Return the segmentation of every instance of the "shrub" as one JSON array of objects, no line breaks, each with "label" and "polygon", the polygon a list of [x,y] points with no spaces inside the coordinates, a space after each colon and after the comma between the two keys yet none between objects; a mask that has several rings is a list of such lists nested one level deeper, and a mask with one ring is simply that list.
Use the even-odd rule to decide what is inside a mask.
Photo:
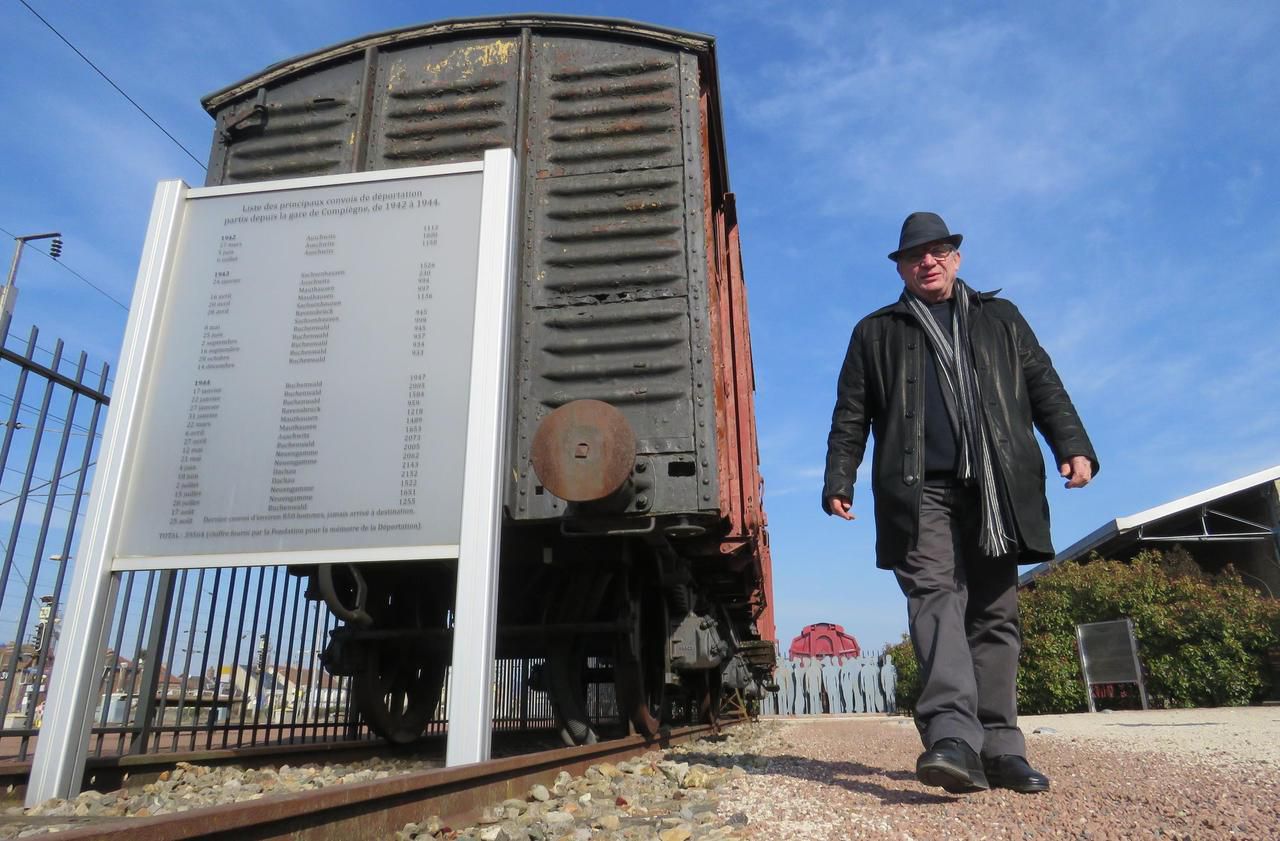
[{"label": "shrub", "polygon": [[898,712],[907,713],[913,712],[920,688],[919,666],[908,635],[904,634],[899,643],[886,647],[885,653],[892,656],[892,660],[897,672],[897,682],[895,692]]},{"label": "shrub", "polygon": [[[1280,644],[1280,601],[1269,599],[1245,585],[1230,565],[1218,576],[1208,577],[1181,551],[1166,553],[1145,550],[1129,563],[1093,559],[1087,564],[1064,563],[1036,579],[1035,587],[1021,592],[1020,612],[1023,641],[1018,680],[1019,710],[1026,714],[1082,711],[1088,707],[1076,646],[1075,625],[1127,617],[1133,620],[1140,658],[1144,666],[1149,701],[1154,708],[1256,704],[1267,697],[1273,679],[1266,660],[1267,649]],[[898,701],[900,709],[911,709],[919,691],[918,667],[909,640],[890,647],[899,675]]]},{"label": "shrub", "polygon": [[1265,658],[1267,649],[1280,641],[1280,603],[1267,598],[1245,585],[1230,566],[1215,578],[1205,575],[1182,553],[1145,551],[1127,563],[1093,559],[1087,564],[1063,564],[1037,579],[1035,587],[1022,595],[1021,612],[1024,641],[1019,679],[1020,709],[1027,713],[1087,710],[1087,701],[1075,646],[1075,624],[1129,617],[1133,622],[1140,658],[1145,668],[1149,700],[1154,707],[1241,705],[1261,701],[1267,694],[1272,680]]}]

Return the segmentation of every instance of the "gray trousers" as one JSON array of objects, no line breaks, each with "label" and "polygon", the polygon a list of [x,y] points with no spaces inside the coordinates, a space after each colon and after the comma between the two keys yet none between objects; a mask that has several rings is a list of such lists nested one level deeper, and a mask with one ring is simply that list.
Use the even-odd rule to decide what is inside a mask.
[{"label": "gray trousers", "polygon": [[923,488],[918,543],[893,571],[908,602],[909,631],[920,669],[921,691],[916,707],[916,722],[926,749],[945,738],[960,738],[984,756],[1025,755],[1025,739],[1016,722],[1016,678],[1021,640],[1017,612],[1017,567],[1015,557],[988,558],[979,550],[980,500],[975,488],[930,483]]}]

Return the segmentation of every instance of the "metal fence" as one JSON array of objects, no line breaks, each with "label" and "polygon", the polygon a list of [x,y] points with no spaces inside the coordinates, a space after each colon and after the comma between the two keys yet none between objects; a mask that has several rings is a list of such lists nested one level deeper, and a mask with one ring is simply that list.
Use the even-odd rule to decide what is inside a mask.
[{"label": "metal fence", "polygon": [[26,758],[30,737],[39,723],[42,701],[52,663],[78,523],[82,518],[108,400],[109,368],[105,365],[90,374],[87,355],[81,352],[75,360],[66,359],[61,339],[50,349],[41,346],[38,330],[34,326],[20,351],[0,348],[0,405],[7,414],[0,452],[0,533],[7,532],[0,569],[0,640],[8,640],[0,649],[0,751]]},{"label": "metal fence", "polygon": [[[332,678],[321,665],[320,656],[338,622],[322,601],[306,599],[304,579],[279,566],[122,573],[100,674],[89,755],[102,756],[373,738],[355,711],[348,678]],[[37,745],[49,675],[56,657],[67,586],[109,402],[110,371],[106,363],[89,374],[86,354],[67,360],[61,340],[45,349],[34,327],[21,351],[0,350],[0,410],[8,413],[0,453],[0,530],[8,530],[0,578],[0,655],[0,759],[28,759]],[[536,690],[539,659],[498,660],[494,688],[494,730],[534,729],[555,725],[547,693]],[[618,720],[612,684],[588,685],[588,711],[600,722]],[[443,733],[449,681],[446,675],[441,703],[427,733]]]},{"label": "metal fence", "polygon": [[301,579],[278,567],[125,573],[118,589],[109,644],[101,674],[91,755],[179,750],[206,750],[281,742],[322,741],[367,737],[352,715],[347,680],[330,677],[320,666],[319,655],[336,621],[323,605],[304,598]]}]

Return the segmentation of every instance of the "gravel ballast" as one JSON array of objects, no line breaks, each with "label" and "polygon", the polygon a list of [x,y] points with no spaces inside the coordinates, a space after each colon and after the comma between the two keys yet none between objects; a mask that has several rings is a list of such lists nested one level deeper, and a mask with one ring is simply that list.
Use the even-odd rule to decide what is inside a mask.
[{"label": "gravel ballast", "polygon": [[[725,735],[614,764],[602,763],[576,779],[565,774],[518,797],[490,806],[476,827],[448,827],[431,814],[397,832],[397,840],[456,841],[701,841],[705,839],[983,839],[1280,838],[1280,707],[1029,717],[1022,720],[1032,764],[1052,778],[1051,791],[1027,796],[1000,789],[959,796],[919,784],[913,770],[921,745],[909,719],[876,715],[772,719],[729,729]],[[141,790],[104,795],[88,792],[69,802],[53,801],[21,816],[11,809],[0,838],[24,837],[56,830],[61,815],[82,826],[96,816],[145,816],[323,786],[381,778],[416,769],[411,762],[373,760],[349,765],[253,770],[188,766]]]}]

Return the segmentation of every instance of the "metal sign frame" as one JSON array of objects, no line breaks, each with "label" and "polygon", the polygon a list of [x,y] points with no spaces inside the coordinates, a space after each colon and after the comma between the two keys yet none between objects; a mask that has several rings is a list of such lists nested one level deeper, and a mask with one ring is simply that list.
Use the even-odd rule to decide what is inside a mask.
[{"label": "metal sign frame", "polygon": [[[503,418],[506,412],[514,264],[515,191],[518,180],[514,155],[509,148],[487,151],[482,161],[195,189],[180,181],[163,181],[157,187],[118,367],[119,377],[104,437],[67,609],[60,654],[51,678],[46,711],[26,794],[28,807],[51,797],[73,798],[80,788],[88,750],[94,686],[122,570],[367,561],[457,557],[458,566],[453,645],[454,678],[450,691],[447,764],[455,765],[488,759],[492,712],[492,681],[501,518],[501,486],[506,456]],[[397,180],[473,172],[483,173],[460,539],[456,553],[446,546],[424,556],[422,547],[390,547],[382,551],[347,550],[265,553],[261,555],[203,556],[117,559],[115,551],[128,489],[125,481],[138,450],[142,410],[159,343],[164,300],[176,258],[186,201],[202,197]]]},{"label": "metal sign frame", "polygon": [[[1096,706],[1092,692],[1092,686],[1096,684],[1119,683],[1137,683],[1143,711],[1149,708],[1141,666],[1138,655],[1132,620],[1128,618],[1118,620],[1078,624],[1076,628],[1077,644],[1088,703],[1089,712],[1097,712]],[[1127,636],[1127,647],[1131,660],[1131,669],[1125,668],[1118,672],[1104,672],[1103,668],[1091,657],[1086,637],[1089,631],[1112,632],[1122,631]],[[1130,663],[1123,663],[1127,668]]]}]

